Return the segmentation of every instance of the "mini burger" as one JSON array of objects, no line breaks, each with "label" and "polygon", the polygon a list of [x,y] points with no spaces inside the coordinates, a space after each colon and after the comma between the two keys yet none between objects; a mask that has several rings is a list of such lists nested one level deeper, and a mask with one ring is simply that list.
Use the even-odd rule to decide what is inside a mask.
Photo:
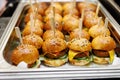
[{"label": "mini burger", "polygon": [[76,16],[70,15],[65,15],[63,18],[63,30],[69,33],[75,29],[79,27],[79,20]]},{"label": "mini burger", "polygon": [[79,38],[81,39],[77,38],[75,38],[71,40],[68,44],[69,51],[68,55],[70,64],[78,66],[83,66],[89,64],[91,62],[92,58],[90,55],[89,51],[92,49],[91,44],[86,38]]},{"label": "mini burger", "polygon": [[114,58],[114,49],[116,48],[116,44],[114,40],[112,40],[114,39],[109,36],[98,36],[92,40],[92,46],[93,50],[92,51],[94,55],[93,57],[93,61],[98,64],[108,64],[113,62]]},{"label": "mini burger", "polygon": [[95,4],[85,2],[81,2],[77,4],[78,9],[81,15],[83,9],[84,10],[86,11],[84,12],[89,12],[90,11],[95,12],[97,7],[96,6]]},{"label": "mini burger", "polygon": [[61,3],[57,2],[53,3],[53,5],[51,5],[46,9],[45,14],[46,15],[50,13],[52,9],[52,6],[56,7],[55,8],[55,13],[57,13],[61,15],[62,15],[63,8],[62,7]]},{"label": "mini burger", "polygon": [[23,36],[23,44],[29,44],[34,46],[38,49],[40,49],[42,45],[43,41],[41,37],[37,35],[34,34],[30,34],[30,35]]},{"label": "mini burger", "polygon": [[88,32],[92,38],[94,38],[101,35],[108,36],[110,36],[110,32],[108,28],[103,25],[97,26],[99,25],[94,25],[96,26],[92,26],[89,30]]},{"label": "mini burger", "polygon": [[43,24],[42,24],[40,20],[40,22],[36,20],[34,21],[36,21],[34,26],[31,26],[31,23],[29,21],[25,26],[25,27],[22,32],[22,36],[25,36],[31,34],[31,32],[37,35],[42,36],[43,32],[43,28],[42,30],[43,26]]},{"label": "mini burger", "polygon": [[49,39],[50,38],[54,38],[53,34],[54,36],[55,34],[55,38],[56,37],[63,39],[64,39],[64,36],[62,32],[56,29],[55,28],[55,33],[54,35],[54,31],[52,30],[46,30],[43,35],[43,40]]},{"label": "mini burger", "polygon": [[[55,28],[61,31],[62,29],[62,16],[59,14],[55,13]],[[49,14],[45,16],[44,21],[45,21],[44,30],[50,30],[51,28],[51,20],[50,20],[52,15],[54,14],[49,13]]]},{"label": "mini burger", "polygon": [[73,30],[70,34],[70,40],[71,40],[80,36],[80,34],[82,38],[86,38],[88,41],[90,39],[90,35],[89,34],[86,30],[82,30],[81,35],[80,32],[79,28],[77,28]]},{"label": "mini burger", "polygon": [[[30,20],[30,14],[32,13],[27,13],[25,16],[25,20],[24,18],[25,23],[29,22]],[[38,20],[42,21],[43,19],[43,17],[39,14],[33,14],[37,20]]]},{"label": "mini burger", "polygon": [[26,44],[22,44],[20,45],[14,49],[11,55],[11,60],[13,64],[17,66],[19,64],[22,62],[25,62],[28,66],[28,68],[38,68],[40,65],[40,60],[38,60],[39,58],[39,53],[36,47],[35,47],[31,45]]},{"label": "mini burger", "polygon": [[71,3],[68,2],[68,3],[63,4],[63,16],[68,15],[66,14],[71,14],[71,12],[73,16],[74,15],[79,16],[79,12],[76,7],[77,6],[74,7],[73,3],[69,2]]},{"label": "mini burger", "polygon": [[48,4],[44,2],[39,2],[41,3],[34,3],[33,6],[33,10],[31,6],[28,10],[28,14],[29,13],[33,12],[36,7],[38,9],[38,13],[42,16],[45,16],[45,12],[49,5]]},{"label": "mini burger", "polygon": [[50,38],[45,40],[43,43],[42,49],[44,53],[44,56],[45,60],[44,58],[43,62],[46,66],[57,67],[62,65],[66,63],[67,61],[66,47],[66,43],[63,39],[59,38],[57,38],[53,37],[55,38]]}]

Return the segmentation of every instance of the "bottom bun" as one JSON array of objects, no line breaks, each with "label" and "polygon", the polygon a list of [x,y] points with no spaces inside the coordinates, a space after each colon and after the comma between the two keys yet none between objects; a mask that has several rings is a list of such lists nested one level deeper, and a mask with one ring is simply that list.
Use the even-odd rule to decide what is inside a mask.
[{"label": "bottom bun", "polygon": [[109,58],[105,58],[94,56],[93,57],[93,62],[97,64],[106,65],[104,64],[109,64]]},{"label": "bottom bun", "polygon": [[72,59],[74,60],[70,61],[69,60],[70,64],[77,66],[82,66],[87,65],[92,61],[86,60],[78,60]]},{"label": "bottom bun", "polygon": [[67,57],[63,59],[50,59],[46,58],[43,62],[46,66],[53,67],[58,67],[63,65],[68,61],[68,57]]},{"label": "bottom bun", "polygon": [[22,68],[39,68],[40,67],[41,61],[40,60],[36,60],[36,62],[31,64],[27,64],[26,62],[22,61],[17,65],[17,67]]},{"label": "bottom bun", "polygon": [[38,59],[33,66],[30,68],[39,68],[41,63],[40,59],[39,61]]}]

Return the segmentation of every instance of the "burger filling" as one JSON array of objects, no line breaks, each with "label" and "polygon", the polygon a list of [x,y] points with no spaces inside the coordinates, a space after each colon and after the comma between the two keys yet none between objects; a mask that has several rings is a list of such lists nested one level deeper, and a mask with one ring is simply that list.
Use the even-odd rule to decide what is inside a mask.
[{"label": "burger filling", "polygon": [[66,50],[64,50],[60,52],[57,52],[45,53],[45,57],[47,58],[54,59],[59,59],[66,58],[67,57]]},{"label": "burger filling", "polygon": [[109,51],[101,50],[97,50],[93,49],[93,54],[98,57],[105,58],[109,58],[110,63],[112,63],[114,59],[114,54],[115,54],[114,50]]},{"label": "burger filling", "polygon": [[96,50],[94,49],[93,51],[94,55],[98,56],[99,57],[109,57],[109,55],[108,51],[102,50]]},{"label": "burger filling", "polygon": [[81,52],[70,50],[69,51],[69,61],[72,61],[73,59],[80,60],[85,60],[92,61],[92,55],[90,55],[89,51]]},{"label": "burger filling", "polygon": [[33,63],[31,64],[27,64],[26,62],[22,61],[17,65],[17,67],[24,68],[39,68],[41,63],[41,61],[39,59],[37,60]]},{"label": "burger filling", "polygon": [[37,60],[36,62],[30,65],[27,66],[30,68],[36,68],[40,67],[41,62],[39,61],[41,60]]}]

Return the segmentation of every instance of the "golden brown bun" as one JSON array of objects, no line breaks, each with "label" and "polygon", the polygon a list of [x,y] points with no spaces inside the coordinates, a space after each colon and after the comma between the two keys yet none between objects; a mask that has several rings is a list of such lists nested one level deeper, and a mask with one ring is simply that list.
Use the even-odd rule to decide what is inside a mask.
[{"label": "golden brown bun", "polygon": [[110,36],[110,32],[108,28],[104,27],[104,25],[99,25],[101,26],[96,25],[94,26],[89,29],[89,33],[92,38],[94,38],[101,35],[108,36]]},{"label": "golden brown bun", "polygon": [[77,4],[78,9],[79,9],[81,15],[83,9],[86,11],[84,12],[91,11],[95,12],[96,10],[96,5],[95,5],[91,3],[89,3],[81,2]]},{"label": "golden brown bun", "polygon": [[[63,11],[62,6],[60,3],[57,2],[52,5],[55,7],[55,13],[57,13],[61,15],[62,15],[62,9]],[[50,13],[52,8],[51,7],[51,6],[48,8],[47,9],[45,12],[45,16],[46,15]]]},{"label": "golden brown bun", "polygon": [[33,26],[31,29],[30,25],[26,25],[23,31],[22,30],[22,35],[25,36],[31,34],[31,32],[37,35],[42,36],[43,32],[43,31],[40,26]]},{"label": "golden brown bun", "polygon": [[91,62],[88,60],[78,60],[72,59],[74,60],[70,61],[70,64],[77,66],[84,66],[89,64]]},{"label": "golden brown bun", "polygon": [[[36,26],[40,27],[42,30],[44,25],[43,22],[37,19],[33,20],[35,21],[34,24]],[[31,21],[28,21],[29,22],[25,25],[30,26],[31,26]]]},{"label": "golden brown bun", "polygon": [[[55,14],[55,21],[56,21],[61,23],[62,21],[62,16],[60,14],[56,13]],[[50,13],[46,15],[44,19],[45,22],[51,21],[51,16],[52,16],[54,15]]]},{"label": "golden brown bun", "polygon": [[46,66],[54,67],[58,67],[64,65],[67,61],[69,59],[66,58],[64,59],[46,59],[43,61]]},{"label": "golden brown bun", "polygon": [[[79,16],[79,13],[77,9],[75,8],[77,7],[73,8],[73,3],[65,3],[63,6],[63,16],[68,15],[66,14],[71,14],[71,13],[74,15]],[[72,12],[71,11],[72,9]]]},{"label": "golden brown bun", "polygon": [[33,47],[35,46],[24,44],[20,45],[17,47],[17,48],[13,50],[11,57],[12,62],[16,65],[17,65],[22,61],[26,62],[27,64],[31,64],[35,62],[39,57],[39,53],[37,49],[38,48]]},{"label": "golden brown bun", "polygon": [[79,20],[76,18],[72,16],[68,16],[68,18],[66,19],[64,19],[63,27],[63,31],[64,30],[68,32],[70,32],[79,27]]},{"label": "golden brown bun", "polygon": [[[41,2],[37,4],[35,2],[33,5],[34,11],[37,7],[38,11],[38,13],[42,15],[43,16],[45,15],[45,11],[48,7],[48,4],[44,2]],[[31,6],[30,9],[29,8],[28,13],[31,12],[33,12]]]},{"label": "golden brown bun", "polygon": [[87,31],[83,30],[82,31],[81,35],[79,31],[81,31],[77,28],[78,29],[74,29],[70,34],[70,40],[71,40],[75,38],[79,38],[80,35],[82,38],[86,38],[88,41],[90,38],[90,36]]},{"label": "golden brown bun", "polygon": [[109,64],[109,58],[105,58],[94,56],[93,57],[93,61],[94,63],[102,65]]},{"label": "golden brown bun", "polygon": [[34,46],[38,49],[40,49],[43,43],[43,41],[41,37],[37,35],[33,34],[29,34],[31,35],[27,35],[23,37],[23,43],[25,44],[29,44]]},{"label": "golden brown bun", "polygon": [[[26,23],[30,21],[30,14],[32,13],[27,13],[25,17],[25,21],[24,19],[25,23]],[[39,14],[34,15],[36,14],[32,15],[37,19],[41,21],[43,20],[42,16]]]},{"label": "golden brown bun", "polygon": [[92,49],[91,46],[91,44],[87,39],[83,38],[78,39],[76,38],[77,39],[72,39],[68,44],[68,48],[72,50],[78,51],[82,52],[89,51]]},{"label": "golden brown bun", "polygon": [[[55,16],[55,28],[61,31],[62,29],[62,16],[60,14],[56,13]],[[50,13],[46,15],[44,19],[45,23],[46,22],[44,26],[44,30],[48,30],[51,29],[51,16],[52,16],[54,15]]]},{"label": "golden brown bun", "polygon": [[103,36],[98,36],[92,40],[92,48],[98,50],[105,50],[109,51],[115,48],[116,46],[116,44],[112,37],[108,36],[107,37]]},{"label": "golden brown bun", "polygon": [[43,50],[43,52],[49,52],[47,53],[52,52],[59,52],[65,49],[66,47],[66,43],[63,39],[59,38],[48,38],[50,39],[46,39],[43,44],[42,48]]},{"label": "golden brown bun", "polygon": [[[52,30],[48,30],[44,32],[43,36],[43,40],[49,39],[50,38],[54,38],[54,31]],[[62,32],[58,30],[55,30],[55,37],[57,37],[63,39],[64,39],[64,36]]]},{"label": "golden brown bun", "polygon": [[[44,26],[44,30],[48,30],[52,29],[51,22],[52,21],[47,21]],[[57,21],[55,21],[55,29],[60,30],[61,32],[62,28],[62,23]]]},{"label": "golden brown bun", "polygon": [[68,20],[72,17],[77,18],[75,19],[79,19],[79,17],[75,15],[73,15],[67,14],[69,15],[65,15],[63,18],[63,22],[67,21]]},{"label": "golden brown bun", "polygon": [[[98,15],[97,17],[95,17],[95,13],[91,11],[87,12],[85,12],[85,15],[83,23],[85,27],[89,28],[98,24],[99,20],[99,19]],[[104,24],[103,19],[100,24],[103,25]]]}]

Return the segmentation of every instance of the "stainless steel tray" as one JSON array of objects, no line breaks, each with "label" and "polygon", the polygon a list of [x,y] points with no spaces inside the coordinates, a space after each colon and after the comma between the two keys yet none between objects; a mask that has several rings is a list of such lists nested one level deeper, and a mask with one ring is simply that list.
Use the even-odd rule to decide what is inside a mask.
[{"label": "stainless steel tray", "polygon": [[[40,68],[34,69],[22,69],[12,65],[7,62],[5,58],[5,51],[9,50],[7,48],[8,44],[9,46],[9,41],[12,40],[12,35],[14,35],[14,27],[19,26],[18,24],[20,23],[19,21],[21,17],[20,17],[22,13],[24,8],[28,3],[27,4],[26,0],[22,0],[17,8],[10,21],[7,27],[2,36],[2,38],[0,48],[0,79],[33,79],[85,79],[102,78],[118,78],[120,75],[120,59],[118,62],[119,64],[111,65],[113,66],[109,65],[107,67],[107,65],[91,67],[87,67],[69,66],[69,64],[67,64],[63,66],[56,68],[52,67],[46,67],[42,65],[41,66]],[[120,42],[120,29],[118,24],[101,4],[101,12],[104,13],[103,17],[108,17],[109,21],[109,28],[112,34],[115,38],[119,46]],[[44,0],[42,1],[46,2],[44,1],[49,2],[49,0]],[[95,2],[97,1],[93,0],[91,1]],[[71,0],[67,0],[65,1],[69,1]],[[55,0],[57,1],[59,0]],[[79,1],[81,0],[77,0]],[[98,0],[97,2],[99,2]]]},{"label": "stainless steel tray", "polygon": [[1,42],[1,37],[8,23],[10,19],[10,17],[2,17],[4,18],[0,18],[0,40]]}]

